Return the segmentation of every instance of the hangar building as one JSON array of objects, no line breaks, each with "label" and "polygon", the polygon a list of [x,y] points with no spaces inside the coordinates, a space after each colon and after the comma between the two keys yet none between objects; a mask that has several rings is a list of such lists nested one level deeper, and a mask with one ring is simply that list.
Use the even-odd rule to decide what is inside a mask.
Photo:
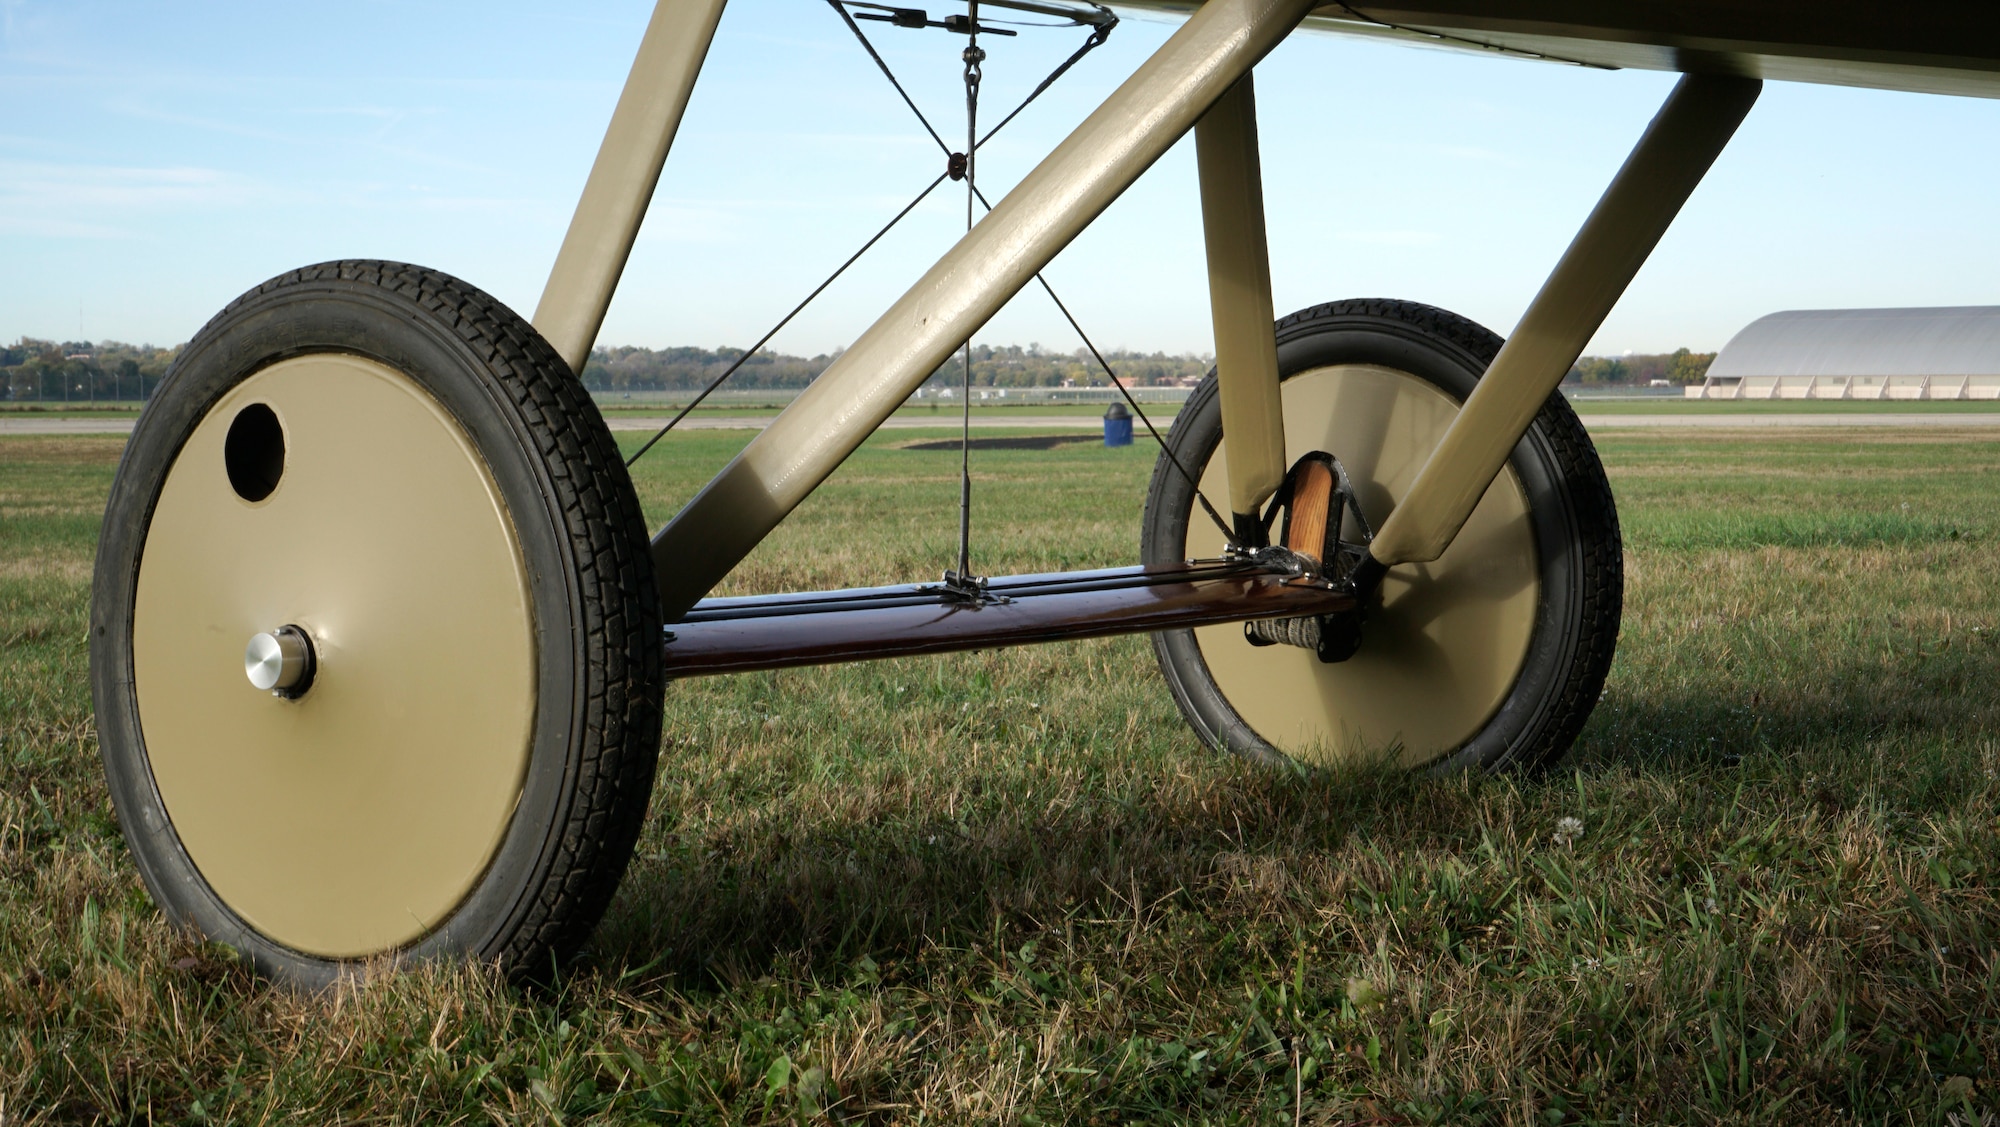
[{"label": "hangar building", "polygon": [[2000,400],[2000,306],[1784,311],[1761,317],[1737,333],[1716,356],[1703,383],[1685,388],[1686,397],[1721,399]]}]

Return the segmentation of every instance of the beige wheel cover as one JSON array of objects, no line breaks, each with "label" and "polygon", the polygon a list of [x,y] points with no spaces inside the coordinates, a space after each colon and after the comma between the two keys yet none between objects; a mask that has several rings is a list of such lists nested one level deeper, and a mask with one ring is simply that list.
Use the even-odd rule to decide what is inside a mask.
[{"label": "beige wheel cover", "polygon": [[[148,759],[169,819],[191,859],[215,893],[257,932],[313,956],[360,957],[404,947],[436,926],[462,901],[488,866],[520,796],[529,755],[536,683],[536,639],[520,550],[498,492],[464,432],[425,391],[384,365],[349,355],[314,355],[273,364],[236,387],[200,422],[168,474],[143,545],[133,616],[135,690]],[[224,439],[238,410],[254,402],[270,406],[283,425],[285,470],[274,493],[253,505],[234,492],[224,465]],[[316,679],[303,698],[289,701],[255,689],[244,675],[243,650],[253,634],[289,624],[306,629],[320,658]]]},{"label": "beige wheel cover", "polygon": [[[1393,567],[1382,584],[1382,608],[1367,619],[1361,651],[1344,663],[1322,664],[1311,651],[1284,645],[1252,647],[1236,623],[1196,628],[1197,644],[1216,684],[1237,714],[1271,745],[1301,761],[1324,764],[1394,756],[1402,766],[1420,766],[1460,746],[1489,720],[1514,684],[1529,648],[1540,595],[1538,559],[1525,494],[1511,465],[1500,474],[1447,552],[1432,564]],[[1425,381],[1385,367],[1341,364],[1300,373],[1282,384],[1288,462],[1317,449],[1333,453],[1346,468],[1372,524],[1379,529],[1455,416],[1459,404]],[[1195,556],[1219,555],[1225,542],[1211,523],[1196,518],[1189,523],[1188,552]],[[1210,497],[1228,496],[1225,462],[1220,444],[1202,474],[1202,490]]]}]

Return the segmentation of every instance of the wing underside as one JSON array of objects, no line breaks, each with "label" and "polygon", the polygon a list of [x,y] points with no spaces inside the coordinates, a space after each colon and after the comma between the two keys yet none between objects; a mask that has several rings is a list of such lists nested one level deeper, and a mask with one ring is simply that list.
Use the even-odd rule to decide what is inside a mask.
[{"label": "wing underside", "polygon": [[[1305,24],[1308,29],[1491,54],[1597,67],[1728,73],[1769,79],[2000,98],[2000,3],[1858,3],[1848,0],[1659,0],[1628,2],[1597,0],[1398,0],[1390,4],[1331,4],[1318,8]],[[1110,0],[1117,9],[1186,15],[1200,5],[1190,0]]]}]

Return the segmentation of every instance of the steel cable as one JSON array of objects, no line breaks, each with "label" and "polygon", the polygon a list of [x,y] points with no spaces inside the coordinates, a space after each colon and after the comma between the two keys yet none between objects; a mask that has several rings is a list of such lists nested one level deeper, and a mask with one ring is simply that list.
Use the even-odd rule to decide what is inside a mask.
[{"label": "steel cable", "polygon": [[713,380],[688,404],[626,461],[628,468],[651,448],[779,332],[809,304],[947,179],[947,174],[940,174],[873,236],[737,359],[720,375]]},{"label": "steel cable", "polygon": [[[963,176],[968,182],[968,230],[974,219],[972,200],[990,212],[992,205],[972,180],[975,154],[1086,55],[1103,44],[1118,21],[1112,16],[1093,26],[1090,36],[982,137],[976,134],[976,104],[979,74],[970,52],[977,50],[975,34],[966,51],[968,98],[968,151],[964,154]],[[959,167],[950,159],[947,168],[742,355],[710,383],[627,460],[628,468],[647,452],[914,209]],[[1231,526],[1223,520],[1189,471],[1041,272],[1034,277],[1176,470],[1187,481],[1204,511],[1232,546],[1238,543]],[[949,158],[957,158],[840,0],[827,0],[939,149]],[[963,346],[963,377],[960,553],[958,574],[964,576],[969,566],[969,467],[970,341]],[[971,0],[971,26],[977,27],[977,0]]]},{"label": "steel cable", "polygon": [[[1194,491],[1197,500],[1231,546],[1241,546],[1231,526],[1224,521],[1193,477],[1125,386],[1040,271],[1035,278],[1151,435],[1158,442],[1171,463]],[[1114,16],[1109,23],[1095,26],[1084,44],[1060,65],[984,136],[970,143],[966,156],[968,181],[973,154],[1088,53],[1103,43],[1116,23]],[[956,157],[901,84],[860,27],[847,13],[840,0],[827,0],[834,7],[931,138],[948,157]],[[968,190],[989,212],[993,205],[971,183]],[[970,385],[969,340],[966,347],[966,387]],[[962,494],[969,492],[969,474],[962,474]],[[969,420],[968,416],[961,443],[969,443]],[[961,574],[965,565],[963,542],[961,546]],[[969,416],[969,391],[963,406]],[[972,225],[969,211],[968,228]]]},{"label": "steel cable", "polygon": [[[625,461],[628,468],[638,461],[805,308],[914,209],[951,174],[949,170],[937,177],[875,234],[688,403]],[[1086,44],[1062,63],[1011,112],[970,147],[975,151],[1001,130],[1083,56],[1102,43],[1116,21],[1114,16],[1108,24],[1095,25]],[[930,136],[948,156],[951,152],[839,0],[828,0]]]}]

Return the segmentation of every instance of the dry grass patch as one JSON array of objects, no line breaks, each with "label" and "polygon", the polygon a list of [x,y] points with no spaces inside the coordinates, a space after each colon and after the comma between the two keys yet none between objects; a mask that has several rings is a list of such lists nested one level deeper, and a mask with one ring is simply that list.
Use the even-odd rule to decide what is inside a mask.
[{"label": "dry grass patch", "polygon": [[121,436],[13,436],[0,437],[0,462],[63,467],[115,467],[124,450],[125,439]]}]

